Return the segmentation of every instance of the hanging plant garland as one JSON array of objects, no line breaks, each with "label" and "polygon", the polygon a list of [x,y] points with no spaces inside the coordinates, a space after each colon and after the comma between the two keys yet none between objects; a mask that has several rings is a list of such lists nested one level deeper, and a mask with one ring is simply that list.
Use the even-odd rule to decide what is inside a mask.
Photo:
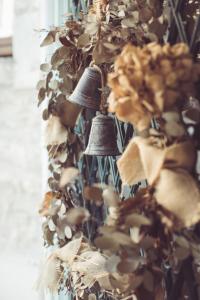
[{"label": "hanging plant garland", "polygon": [[[190,56],[187,46],[183,44],[161,46],[158,42],[162,42],[167,28],[167,10],[162,1],[108,0],[110,1],[95,1],[87,15],[80,15],[80,21],[67,21],[64,27],[50,31],[40,46],[45,46],[59,40],[61,45],[53,54],[50,63],[41,64],[41,71],[45,74],[38,84],[38,105],[47,105],[42,116],[47,123],[46,142],[49,158],[49,168],[51,175],[48,180],[49,190],[45,195],[39,214],[46,218],[43,225],[44,239],[47,245],[59,245],[59,249],[55,250],[47,260],[38,282],[38,288],[56,292],[64,287],[73,290],[77,299],[98,299],[98,294],[110,296],[115,299],[165,299],[163,262],[168,262],[174,277],[178,269],[190,256],[194,261],[193,266],[198,274],[199,250],[199,239],[195,234],[191,236],[185,228],[197,223],[200,217],[199,196],[199,188],[194,176],[196,158],[195,141],[189,137],[185,126],[182,121],[181,108],[187,98],[195,92],[194,84],[198,79],[199,71]],[[146,178],[150,186],[144,189],[140,189],[134,197],[121,201],[120,196],[112,188],[101,184],[89,186],[77,168],[83,148],[74,127],[83,108],[69,100],[86,67],[90,65],[92,60],[103,73],[113,72],[109,77],[109,84],[112,90],[109,100],[109,108],[120,120],[132,123],[140,132],[145,129],[146,137],[134,137],[117,163],[122,180],[126,184],[132,184]],[[99,207],[106,206],[107,218],[100,224],[91,210],[81,206],[83,196],[90,206]],[[84,224],[97,228],[94,241],[85,236]],[[152,117],[156,117],[159,125],[159,130],[149,128]],[[78,196],[73,192],[77,183],[83,185],[83,194]],[[108,103],[103,102],[103,108],[107,110]],[[170,194],[166,188],[166,184],[170,189]],[[100,92],[107,93],[105,88]],[[68,277],[64,276],[67,269]],[[113,70],[113,63],[117,57]]]}]

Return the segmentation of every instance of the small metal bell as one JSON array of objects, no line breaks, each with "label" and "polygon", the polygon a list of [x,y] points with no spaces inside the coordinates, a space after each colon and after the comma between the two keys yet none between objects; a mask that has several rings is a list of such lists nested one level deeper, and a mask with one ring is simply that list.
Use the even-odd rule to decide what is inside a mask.
[{"label": "small metal bell", "polygon": [[94,110],[98,110],[100,106],[101,96],[101,92],[100,90],[102,86],[101,77],[101,75],[96,68],[92,67],[87,67],[84,72],[79,81],[75,89],[69,98],[70,101],[78,104],[86,108],[92,109]]},{"label": "small metal bell", "polygon": [[114,120],[112,117],[106,115],[100,114],[99,114],[92,120],[92,124],[89,139],[88,145],[84,153],[84,154],[88,155],[105,156],[116,156],[120,154],[118,149],[117,142],[117,138],[115,125]]}]

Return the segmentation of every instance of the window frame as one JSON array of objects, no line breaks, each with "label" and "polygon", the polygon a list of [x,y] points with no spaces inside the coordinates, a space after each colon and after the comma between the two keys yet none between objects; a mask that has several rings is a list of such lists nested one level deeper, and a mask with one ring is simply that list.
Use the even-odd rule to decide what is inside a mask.
[{"label": "window frame", "polygon": [[0,37],[0,57],[9,57],[13,56],[12,45],[12,38],[11,36],[9,37]]}]

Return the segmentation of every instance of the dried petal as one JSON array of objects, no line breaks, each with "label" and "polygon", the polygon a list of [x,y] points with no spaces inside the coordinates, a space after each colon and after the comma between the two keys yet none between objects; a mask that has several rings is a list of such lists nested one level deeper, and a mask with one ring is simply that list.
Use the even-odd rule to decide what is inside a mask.
[{"label": "dried petal", "polygon": [[68,167],[70,168],[63,169],[60,180],[60,186],[61,188],[65,186],[67,184],[72,181],[78,176],[79,172],[79,170],[73,167]]},{"label": "dried petal", "polygon": [[200,194],[199,189],[195,181],[189,173],[183,170],[178,170],[174,171],[166,169],[163,169],[160,174],[160,178],[156,187],[155,197],[158,203],[171,212],[179,219],[183,222],[184,226],[188,227],[192,225],[197,223],[200,219]]}]

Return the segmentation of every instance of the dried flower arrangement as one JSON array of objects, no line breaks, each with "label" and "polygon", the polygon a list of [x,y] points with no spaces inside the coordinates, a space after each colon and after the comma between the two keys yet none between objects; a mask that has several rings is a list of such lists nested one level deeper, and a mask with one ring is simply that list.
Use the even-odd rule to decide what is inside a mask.
[{"label": "dried flower arrangement", "polygon": [[[188,128],[183,121],[183,111],[185,107],[185,115],[197,123],[197,108],[186,107],[189,97],[195,96],[195,85],[199,78],[199,68],[193,61],[185,44],[167,45],[160,46],[167,27],[167,11],[162,1],[150,0],[97,0],[89,10],[88,14],[79,21],[67,21],[64,27],[50,31],[41,46],[49,45],[58,39],[62,45],[53,54],[50,63],[41,65],[41,70],[47,75],[38,83],[39,93],[39,103],[48,107],[43,111],[43,119],[47,121],[46,142],[49,158],[49,168],[51,175],[48,181],[49,191],[45,194],[40,213],[46,219],[43,225],[44,239],[47,246],[54,245],[60,246],[49,256],[38,281],[38,288],[46,288],[55,293],[65,287],[74,292],[74,299],[101,299],[142,300],[165,300],[167,288],[167,270],[171,270],[171,280],[175,287],[170,290],[169,298],[175,300],[177,287],[183,291],[181,300],[191,292],[188,287],[183,286],[182,274],[186,268],[193,281],[199,284],[200,247],[195,225],[200,221],[200,195],[195,171],[196,159],[196,141],[188,132]],[[104,73],[111,72],[108,81],[111,91],[108,104],[110,112],[115,113],[117,118],[125,122],[131,122],[138,131],[138,135],[131,140],[117,163],[123,184],[134,184],[143,179],[147,179],[149,186],[138,191],[134,196],[122,201],[120,195],[114,191],[113,187],[102,185],[88,186],[77,167],[82,154],[82,146],[81,141],[74,128],[78,118],[84,109],[80,106],[68,100],[84,70],[92,62],[96,63]],[[71,184],[76,181],[84,183],[81,197],[97,207],[105,207],[107,215],[103,223],[98,226],[94,241],[90,239],[84,234],[83,225],[89,221],[99,224],[88,208],[76,204],[76,195],[70,192]],[[156,119],[156,129],[150,127],[152,117]]]}]

